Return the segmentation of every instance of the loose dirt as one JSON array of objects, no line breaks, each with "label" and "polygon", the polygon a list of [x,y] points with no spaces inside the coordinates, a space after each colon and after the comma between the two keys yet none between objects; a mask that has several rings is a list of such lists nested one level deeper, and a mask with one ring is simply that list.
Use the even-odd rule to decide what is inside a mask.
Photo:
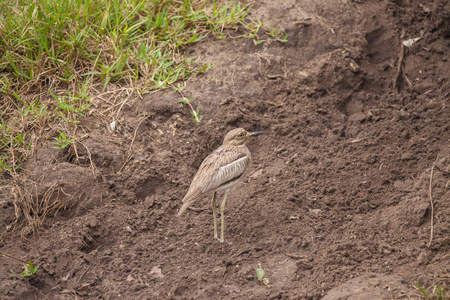
[{"label": "loose dirt", "polygon": [[[209,39],[188,50],[203,61],[214,63],[213,69],[191,80],[184,91],[204,117],[200,124],[194,123],[187,108],[177,102],[181,96],[168,90],[129,100],[122,107],[116,131],[108,131],[106,121],[90,115],[78,128],[89,135],[76,147],[77,153],[42,147],[24,165],[29,180],[38,184],[41,198],[50,187],[59,190],[50,197],[64,205],[55,218],[47,218],[44,229],[27,240],[10,234],[8,225],[14,218],[14,210],[9,201],[3,201],[0,217],[0,250],[29,259],[40,266],[37,274],[27,279],[12,275],[9,270],[20,270],[21,263],[0,256],[0,293],[2,299],[239,299],[375,299],[419,298],[416,282],[428,287],[439,279],[449,286],[450,268],[450,151],[444,151],[450,144],[450,7],[446,0],[426,1],[411,0],[367,1],[288,0],[283,2],[262,1],[255,4],[250,17],[264,19],[265,25],[283,29],[290,35],[286,44],[266,37],[266,41],[258,45],[247,38]],[[174,217],[191,180],[202,160],[221,143],[226,132],[237,127],[265,132],[250,142],[253,160],[247,175],[228,195],[225,236],[231,244],[214,241],[210,198],[204,198],[180,218]],[[410,47],[404,47],[404,60],[397,76],[402,39],[421,38]],[[430,177],[432,168],[431,194],[434,206],[434,235],[429,248],[431,218]],[[255,274],[259,264],[265,270],[268,286],[259,284]],[[94,103],[99,109],[104,104],[97,98]]]}]

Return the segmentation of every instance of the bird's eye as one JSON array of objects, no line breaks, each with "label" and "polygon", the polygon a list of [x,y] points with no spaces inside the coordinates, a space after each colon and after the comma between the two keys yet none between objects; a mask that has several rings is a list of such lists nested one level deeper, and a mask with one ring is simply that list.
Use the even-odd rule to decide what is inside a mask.
[{"label": "bird's eye", "polygon": [[244,133],[240,133],[237,137],[241,139],[244,137]]}]

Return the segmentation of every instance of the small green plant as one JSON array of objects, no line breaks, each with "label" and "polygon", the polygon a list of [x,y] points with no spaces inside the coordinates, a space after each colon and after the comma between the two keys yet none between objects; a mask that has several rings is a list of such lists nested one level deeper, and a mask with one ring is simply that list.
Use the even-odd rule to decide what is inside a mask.
[{"label": "small green plant", "polygon": [[263,22],[259,19],[258,18],[256,22],[251,22],[250,24],[246,25],[247,31],[248,29],[249,34],[245,35],[243,35],[243,37],[250,38],[255,39],[253,38],[258,38],[258,33],[260,29],[264,27],[264,22]]},{"label": "small green plant", "polygon": [[268,33],[268,35],[272,37],[278,41],[283,42],[287,42],[288,34],[286,34],[281,38],[282,39],[278,38],[279,32],[280,34],[279,30],[273,27],[271,27]]},{"label": "small green plant", "polygon": [[24,277],[28,277],[34,275],[37,271],[39,267],[39,265],[35,266],[32,265],[34,264],[30,261],[27,263],[29,264],[24,266],[24,271],[22,271],[21,276]]},{"label": "small green plant", "polygon": [[259,263],[259,267],[256,270],[256,272],[257,278],[260,284],[267,285],[269,284],[269,279],[267,278],[265,278],[265,272],[263,268],[262,268],[260,264]]},{"label": "small green plant", "polygon": [[70,139],[68,139],[66,135],[63,132],[59,131],[58,132],[60,133],[58,137],[52,138],[56,140],[56,146],[52,147],[58,149],[63,149],[70,145],[72,145],[74,142],[74,138]]},{"label": "small green plant", "polygon": [[180,94],[183,99],[178,101],[181,103],[186,104],[188,105],[190,109],[190,113],[193,115],[194,119],[194,121],[199,123],[203,118],[203,116],[200,116],[199,113],[199,109],[195,110],[190,102],[192,101],[192,97],[188,98],[185,97],[182,92],[185,86],[183,85],[179,87],[178,88],[170,84],[171,87]]},{"label": "small green plant", "polygon": [[[19,261],[24,263],[23,267],[24,269],[21,274],[22,277],[28,277],[36,273],[39,267],[40,266],[37,266],[35,267],[32,262],[33,261],[27,261],[15,256],[2,251],[0,251],[0,255]],[[10,271],[13,275],[17,275],[17,273],[12,270]]]},{"label": "small green plant", "polygon": [[277,37],[278,33],[278,29],[275,28],[271,26],[270,30],[269,31],[269,35],[273,37]]},{"label": "small green plant", "polygon": [[[28,277],[34,275],[37,271],[39,267],[39,265],[35,266],[33,264],[30,260],[28,263],[29,264],[24,264],[24,271],[21,272],[21,276],[24,277]],[[11,269],[11,273],[14,275],[17,275],[17,273],[12,270]]]},{"label": "small green plant", "polygon": [[430,299],[442,300],[446,300],[450,299],[450,296],[446,294],[447,290],[445,287],[441,287],[441,283],[436,283],[436,284],[430,287],[431,291],[431,294],[427,292],[427,290],[420,284],[418,283],[416,284],[420,291],[424,296],[427,300]]}]

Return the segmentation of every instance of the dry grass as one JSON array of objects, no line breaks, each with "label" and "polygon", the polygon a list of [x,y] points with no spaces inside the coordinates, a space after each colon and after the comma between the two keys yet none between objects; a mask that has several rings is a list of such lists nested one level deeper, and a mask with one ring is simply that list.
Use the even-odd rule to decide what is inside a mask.
[{"label": "dry grass", "polygon": [[15,217],[13,222],[8,227],[10,232],[19,234],[24,238],[31,233],[35,233],[39,231],[47,218],[51,218],[55,216],[59,210],[65,208],[64,205],[58,202],[60,190],[59,184],[55,184],[43,191],[42,190],[37,183],[27,179],[23,176],[16,176],[13,181],[15,183],[7,186],[12,197],[11,202],[14,208]]}]

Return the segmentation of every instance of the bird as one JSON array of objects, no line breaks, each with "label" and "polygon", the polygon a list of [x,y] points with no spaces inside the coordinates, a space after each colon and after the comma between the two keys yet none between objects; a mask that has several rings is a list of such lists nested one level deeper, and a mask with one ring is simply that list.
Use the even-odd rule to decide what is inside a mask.
[{"label": "bird", "polygon": [[[187,209],[192,204],[199,199],[207,195],[212,193],[212,204],[214,223],[214,238],[224,243],[224,211],[228,193],[233,186],[237,184],[242,177],[248,167],[251,160],[251,153],[245,144],[249,137],[257,136],[263,133],[259,131],[255,132],[249,132],[242,128],[236,128],[227,133],[224,138],[223,144],[204,159],[192,181],[188,191],[182,201],[182,205],[178,212],[177,217],[181,216]],[[224,195],[220,208],[221,230],[220,238],[218,238],[216,212],[216,194],[220,191],[224,191]]]}]

